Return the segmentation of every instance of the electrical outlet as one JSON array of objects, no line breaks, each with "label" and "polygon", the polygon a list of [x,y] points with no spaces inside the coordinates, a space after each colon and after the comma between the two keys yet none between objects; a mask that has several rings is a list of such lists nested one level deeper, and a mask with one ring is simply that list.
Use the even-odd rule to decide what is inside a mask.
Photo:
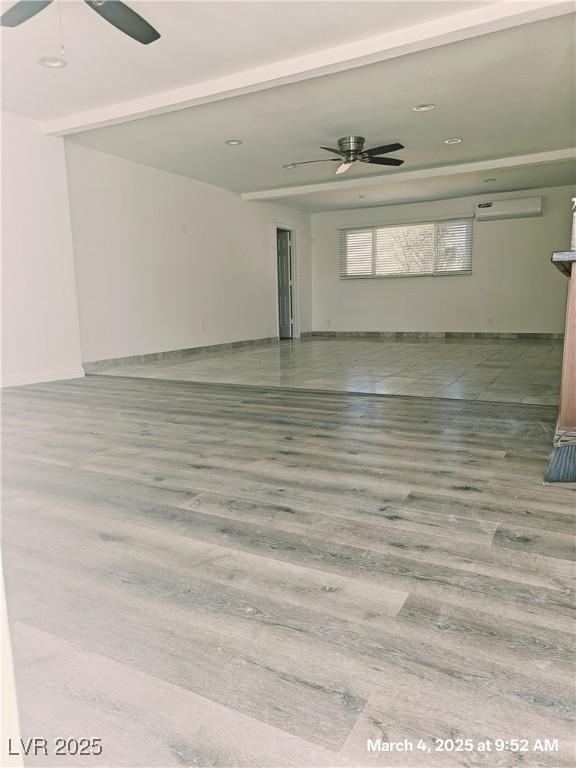
[{"label": "electrical outlet", "polygon": [[202,332],[206,330],[206,322],[203,320],[201,320],[200,323],[200,331],[202,331]]}]

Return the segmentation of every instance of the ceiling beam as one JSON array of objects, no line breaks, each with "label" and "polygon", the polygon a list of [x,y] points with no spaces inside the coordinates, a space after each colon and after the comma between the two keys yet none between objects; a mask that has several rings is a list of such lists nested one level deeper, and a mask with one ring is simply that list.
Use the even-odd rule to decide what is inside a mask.
[{"label": "ceiling beam", "polygon": [[529,0],[525,2],[496,2],[484,7],[407,28],[319,51],[306,55],[138,99],[77,113],[43,123],[42,127],[47,134],[66,135],[182,109],[353,68],[524,24],[573,12],[573,2],[550,0]]},{"label": "ceiling beam", "polygon": [[339,180],[332,180],[319,183],[242,193],[242,200],[271,200],[279,198],[337,191],[353,190],[378,185],[399,183],[479,172],[485,172],[543,165],[566,160],[576,160],[576,147],[565,149],[465,163],[367,176],[365,175]]}]

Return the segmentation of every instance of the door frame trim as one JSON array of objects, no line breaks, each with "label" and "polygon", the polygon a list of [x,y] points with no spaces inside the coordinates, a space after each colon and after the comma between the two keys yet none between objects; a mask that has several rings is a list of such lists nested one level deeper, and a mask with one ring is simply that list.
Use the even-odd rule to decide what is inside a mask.
[{"label": "door frame trim", "polygon": [[293,321],[292,332],[292,340],[301,338],[300,318],[299,289],[298,238],[298,227],[292,224],[287,224],[277,219],[274,223],[273,237],[274,235],[274,259],[275,293],[276,333],[277,338],[280,339],[280,326],[279,311],[278,288],[278,259],[277,230],[285,230],[291,232],[291,247],[290,251],[291,259],[292,283],[292,317]]}]

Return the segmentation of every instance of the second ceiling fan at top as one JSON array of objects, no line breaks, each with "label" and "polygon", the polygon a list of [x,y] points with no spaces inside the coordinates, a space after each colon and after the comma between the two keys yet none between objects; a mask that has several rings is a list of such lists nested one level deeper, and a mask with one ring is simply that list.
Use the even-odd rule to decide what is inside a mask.
[{"label": "second ceiling fan at top", "polygon": [[338,149],[322,146],[321,149],[339,155],[340,159],[335,158],[297,162],[285,165],[286,168],[292,168],[300,165],[321,162],[341,162],[336,171],[337,176],[347,172],[354,163],[358,161],[365,163],[390,166],[400,166],[405,162],[401,159],[380,156],[392,152],[398,151],[405,148],[401,143],[393,143],[364,150],[365,138],[360,136],[349,136],[338,139]]},{"label": "second ceiling fan at top", "polygon": [[[85,3],[109,23],[128,36],[142,44],[147,45],[161,37],[160,33],[138,14],[124,3],[119,0],[84,0]],[[0,27],[17,27],[30,19],[51,4],[54,0],[19,0],[0,16]]]}]

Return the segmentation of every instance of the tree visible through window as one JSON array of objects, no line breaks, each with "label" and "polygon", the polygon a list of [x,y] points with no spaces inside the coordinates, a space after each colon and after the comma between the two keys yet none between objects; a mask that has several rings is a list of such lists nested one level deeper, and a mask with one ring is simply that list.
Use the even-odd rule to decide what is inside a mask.
[{"label": "tree visible through window", "polygon": [[381,226],[340,231],[340,278],[432,275],[470,273],[472,265],[472,218],[405,225]]}]

